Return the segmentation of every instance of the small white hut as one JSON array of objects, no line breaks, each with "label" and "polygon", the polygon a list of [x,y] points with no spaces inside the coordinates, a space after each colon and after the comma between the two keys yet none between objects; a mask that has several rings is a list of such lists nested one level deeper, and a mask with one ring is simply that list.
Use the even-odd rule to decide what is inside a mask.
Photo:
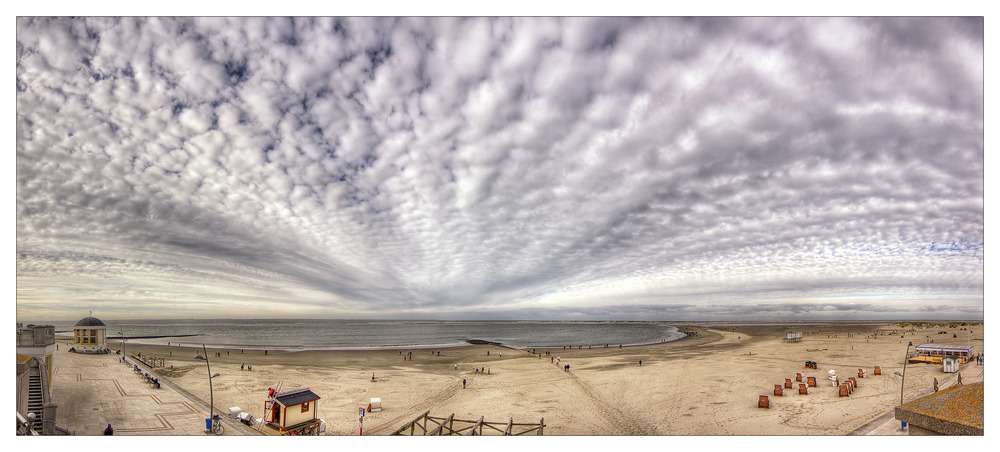
[{"label": "small white hut", "polygon": [[784,341],[787,342],[800,342],[802,339],[802,332],[787,332]]},{"label": "small white hut", "polygon": [[942,359],[943,367],[943,372],[948,373],[954,373],[960,371],[960,358],[956,356],[946,356]]}]

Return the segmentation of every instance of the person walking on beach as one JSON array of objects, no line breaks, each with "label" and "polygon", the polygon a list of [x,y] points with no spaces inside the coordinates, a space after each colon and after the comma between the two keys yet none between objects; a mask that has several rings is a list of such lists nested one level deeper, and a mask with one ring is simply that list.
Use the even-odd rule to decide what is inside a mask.
[{"label": "person walking on beach", "polygon": [[467,388],[466,387],[466,381],[467,380],[463,379],[463,389]]},{"label": "person walking on beach", "polygon": [[111,425],[112,424],[108,424],[106,428],[103,432],[103,435],[112,436],[114,431]]},{"label": "person walking on beach", "polygon": [[639,363],[640,368],[642,364],[642,360],[640,358]]},{"label": "person walking on beach", "polygon": [[242,363],[241,366],[241,370],[242,372],[245,368],[245,363]]}]

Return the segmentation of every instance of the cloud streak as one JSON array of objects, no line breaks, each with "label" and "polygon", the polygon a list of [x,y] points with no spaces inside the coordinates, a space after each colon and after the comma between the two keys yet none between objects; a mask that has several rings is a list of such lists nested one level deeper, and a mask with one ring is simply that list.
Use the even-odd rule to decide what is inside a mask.
[{"label": "cloud streak", "polygon": [[[845,316],[901,318],[949,313],[983,316],[983,22],[981,18],[635,18],[104,18],[58,19],[22,17],[17,24],[17,276],[19,317],[128,308],[137,316],[328,317],[522,318],[580,316],[647,319]],[[823,298],[847,294],[901,294],[909,303],[867,300],[863,307]]]}]

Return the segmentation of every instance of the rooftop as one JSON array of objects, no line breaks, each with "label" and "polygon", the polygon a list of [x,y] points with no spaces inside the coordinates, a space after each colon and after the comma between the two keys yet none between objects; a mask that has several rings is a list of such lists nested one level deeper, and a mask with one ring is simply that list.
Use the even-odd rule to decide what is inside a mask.
[{"label": "rooftop", "polygon": [[303,389],[291,391],[274,396],[274,399],[280,404],[286,407],[300,404],[311,401],[320,399],[320,397],[307,388],[303,388]]},{"label": "rooftop", "polygon": [[895,412],[895,419],[941,434],[958,435],[983,435],[984,398],[983,393],[984,381],[966,385],[956,385],[896,407]]},{"label": "rooftop", "polygon": [[932,350],[946,350],[953,351],[957,350],[964,351],[970,351],[975,348],[972,346],[948,345],[938,344],[922,344],[917,346],[917,349]]},{"label": "rooftop", "polygon": [[75,324],[75,326],[106,326],[104,322],[99,319],[95,317],[90,316],[82,319]]}]

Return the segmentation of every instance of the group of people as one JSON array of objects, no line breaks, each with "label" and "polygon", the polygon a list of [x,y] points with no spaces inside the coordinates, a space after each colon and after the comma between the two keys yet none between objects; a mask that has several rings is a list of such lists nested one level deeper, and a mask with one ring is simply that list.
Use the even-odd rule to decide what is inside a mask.
[{"label": "group of people", "polygon": [[151,384],[154,388],[160,388],[160,384],[158,378],[152,376],[145,372],[144,376],[147,382],[147,383]]},{"label": "group of people", "polygon": [[251,366],[244,363],[242,364],[241,365],[241,370],[242,372],[245,368],[248,371],[252,371],[252,366]]},{"label": "group of people", "polygon": [[[133,364],[133,369],[137,374],[141,374],[142,377],[145,378],[146,382],[150,384],[155,388],[160,388],[160,384],[158,378],[153,376],[148,373],[142,371],[137,365]],[[125,362],[124,358],[122,358],[122,362]]]},{"label": "group of people", "polygon": [[484,373],[491,374],[490,371],[490,369],[485,368],[479,369],[481,368],[476,368],[475,371],[475,373]]}]

